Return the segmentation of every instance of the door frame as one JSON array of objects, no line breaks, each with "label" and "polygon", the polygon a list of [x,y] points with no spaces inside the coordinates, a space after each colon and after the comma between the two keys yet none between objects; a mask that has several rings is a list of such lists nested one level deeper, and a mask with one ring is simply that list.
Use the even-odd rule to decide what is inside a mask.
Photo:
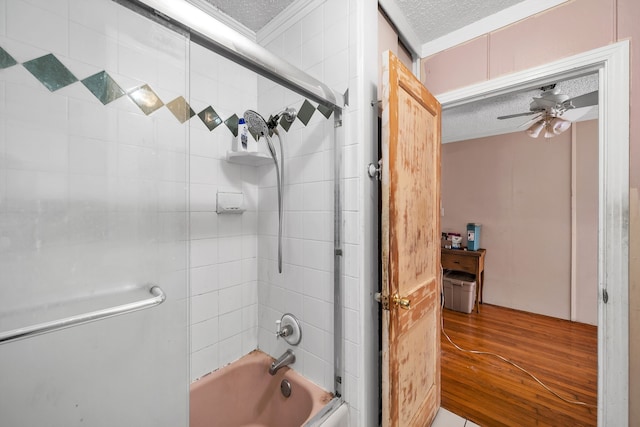
[{"label": "door frame", "polygon": [[[629,63],[629,41],[623,41],[526,70],[437,95],[443,110],[489,97],[546,84],[562,79],[573,78],[597,72],[599,76],[599,191],[598,260],[598,426],[615,426],[628,425],[629,373],[629,330],[628,326],[629,312],[628,298],[629,282]],[[604,303],[603,296],[606,290],[608,302]]]}]

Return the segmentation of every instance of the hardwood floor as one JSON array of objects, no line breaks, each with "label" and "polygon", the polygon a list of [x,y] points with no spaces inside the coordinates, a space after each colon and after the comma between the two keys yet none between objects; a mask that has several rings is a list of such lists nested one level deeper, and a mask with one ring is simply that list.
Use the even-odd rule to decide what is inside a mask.
[{"label": "hardwood floor", "polygon": [[444,329],[455,343],[464,349],[485,351],[497,353],[528,370],[560,395],[571,400],[578,400],[594,406],[586,407],[567,403],[552,395],[530,377],[516,368],[492,356],[464,353],[455,349],[442,334],[442,407],[482,426],[597,426],[597,327],[484,304],[479,313],[466,314],[444,309]]}]

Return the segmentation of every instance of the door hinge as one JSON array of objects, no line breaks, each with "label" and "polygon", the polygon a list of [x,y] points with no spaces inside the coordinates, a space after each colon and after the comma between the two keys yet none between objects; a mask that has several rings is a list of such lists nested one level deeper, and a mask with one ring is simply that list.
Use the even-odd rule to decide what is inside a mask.
[{"label": "door hinge", "polygon": [[606,289],[603,289],[603,293],[602,294],[603,298],[603,302],[606,304],[608,301],[608,293]]},{"label": "door hinge", "polygon": [[389,310],[389,302],[390,300],[388,295],[383,295],[379,292],[378,292],[374,294],[374,299],[380,303],[382,307],[383,310]]}]

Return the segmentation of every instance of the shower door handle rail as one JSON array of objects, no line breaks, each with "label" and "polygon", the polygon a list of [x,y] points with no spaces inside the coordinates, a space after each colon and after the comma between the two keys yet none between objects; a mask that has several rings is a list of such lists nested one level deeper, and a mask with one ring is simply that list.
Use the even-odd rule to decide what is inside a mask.
[{"label": "shower door handle rail", "polygon": [[152,297],[130,303],[123,304],[111,307],[41,323],[4,332],[0,332],[0,344],[3,344],[22,339],[59,330],[128,313],[153,307],[158,305],[165,301],[166,295],[159,286],[155,285],[150,287],[149,291]]}]

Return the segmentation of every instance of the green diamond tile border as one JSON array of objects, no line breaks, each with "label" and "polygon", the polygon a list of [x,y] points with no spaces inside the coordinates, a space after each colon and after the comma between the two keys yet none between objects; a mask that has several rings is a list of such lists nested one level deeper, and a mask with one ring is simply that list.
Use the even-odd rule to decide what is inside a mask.
[{"label": "green diamond tile border", "polygon": [[222,120],[213,108],[213,107],[209,106],[199,113],[198,115],[207,128],[212,131],[222,123]]},{"label": "green diamond tile border", "polygon": [[3,69],[8,68],[17,64],[17,61],[7,52],[1,47],[0,48],[0,69]]},{"label": "green diamond tile border", "polygon": [[104,71],[100,72],[81,80],[82,83],[104,106],[125,95],[125,91],[113,80],[109,74]]},{"label": "green diamond tile border", "polygon": [[79,80],[52,54],[48,54],[43,56],[26,62],[21,64],[48,89],[53,92],[69,85]]},{"label": "green diamond tile border", "polygon": [[279,125],[287,132],[288,132],[293,122],[291,122],[282,117],[279,122]]},{"label": "green diamond tile border", "polygon": [[[126,95],[148,116],[164,106],[183,124],[193,118],[196,114],[182,95],[165,104],[147,83],[127,91],[123,90],[107,71],[103,70],[81,80],[81,82],[102,104],[106,105]],[[53,54],[48,54],[23,63],[22,66],[26,69],[50,91],[53,92],[79,81],[79,79]],[[213,107],[209,106],[197,114],[208,129],[212,131],[223,123],[235,138],[238,133],[238,115],[234,114],[224,120],[218,115]],[[325,118],[329,119],[334,109],[321,104],[316,107],[305,98],[298,112],[297,117],[306,127],[317,109]],[[0,46],[0,70],[19,64],[5,49]],[[279,123],[280,127],[288,133],[292,124],[282,118]],[[249,129],[255,140],[259,136]]]},{"label": "green diamond tile border", "polygon": [[318,111],[328,120],[333,112],[333,109],[328,107],[321,104],[319,104],[317,108]]},{"label": "green diamond tile border", "polygon": [[297,114],[297,117],[306,127],[309,122],[316,109],[309,101],[305,99]]},{"label": "green diamond tile border", "polygon": [[238,137],[238,123],[239,119],[237,115],[235,113],[226,120],[224,122],[228,129],[230,130],[234,137]]}]

